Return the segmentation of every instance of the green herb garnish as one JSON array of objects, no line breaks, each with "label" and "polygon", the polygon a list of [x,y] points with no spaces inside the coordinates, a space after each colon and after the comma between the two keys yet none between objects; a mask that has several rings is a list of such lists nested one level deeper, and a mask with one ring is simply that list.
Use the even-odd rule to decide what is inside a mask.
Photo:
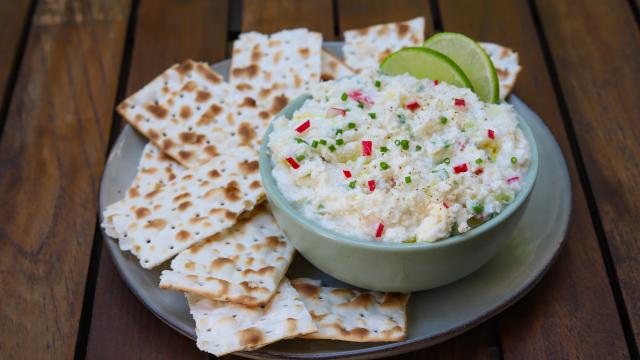
[{"label": "green herb garnish", "polygon": [[380,162],[380,168],[383,170],[387,170],[390,166],[385,162]]},{"label": "green herb garnish", "polygon": [[406,176],[405,178],[405,182],[406,184],[410,184],[412,181],[411,176]]},{"label": "green herb garnish", "polygon": [[354,189],[356,185],[356,181],[351,181],[348,186],[350,187],[348,188]]},{"label": "green herb garnish", "polygon": [[319,143],[322,145],[326,145],[327,143],[327,141],[323,139],[319,140]]},{"label": "green herb garnish", "polygon": [[313,140],[311,144],[312,149],[313,148],[317,148],[319,143],[317,140]]},{"label": "green herb garnish", "polygon": [[344,144],[344,140],[342,139],[336,139],[336,145],[342,145]]},{"label": "green herb garnish", "polygon": [[478,203],[472,206],[472,210],[477,214],[481,214],[484,210],[484,206],[483,205]]},{"label": "green herb garnish", "polygon": [[514,156],[515,157],[511,157],[511,162],[512,164],[516,164],[518,161],[516,157]]},{"label": "green herb garnish", "polygon": [[356,124],[352,122],[351,122],[349,123],[348,124],[348,128],[350,129],[352,129],[356,128]]},{"label": "green herb garnish", "polygon": [[448,157],[444,159],[443,162],[446,164],[450,164],[450,157],[449,159]]},{"label": "green herb garnish", "polygon": [[368,115],[369,115],[371,119],[376,119],[377,117],[376,113],[372,112],[368,113]]},{"label": "green herb garnish", "polygon": [[347,93],[343,93],[341,96],[341,100],[344,101],[346,101],[348,99],[348,95]]},{"label": "green herb garnish", "polygon": [[416,145],[415,150],[418,151],[422,150],[422,146],[420,145]]},{"label": "green herb garnish", "polygon": [[484,161],[480,158],[479,158],[475,160],[475,163],[478,164],[482,164],[483,162]]},{"label": "green herb garnish", "polygon": [[441,124],[447,124],[448,120],[447,117],[443,116],[441,116],[440,119]]},{"label": "green herb garnish", "polygon": [[380,148],[380,152],[383,153],[384,153],[388,152],[388,148],[385,146],[381,146]]},{"label": "green herb garnish", "polygon": [[376,88],[378,88],[378,90],[381,86],[381,82],[380,80],[376,80],[374,83]]},{"label": "green herb garnish", "polygon": [[409,141],[407,140],[401,140],[400,142],[400,146],[401,146],[403,150],[408,150],[409,148]]},{"label": "green herb garnish", "polygon": [[299,138],[295,138],[295,140],[298,144],[303,143],[309,145],[307,141],[304,140]]},{"label": "green herb garnish", "polygon": [[333,145],[331,145],[327,148],[331,151],[329,152],[334,152],[336,149],[337,148]]},{"label": "green herb garnish", "polygon": [[298,155],[297,157],[296,155],[296,159],[299,163],[300,162],[305,159],[305,156],[303,155]]}]

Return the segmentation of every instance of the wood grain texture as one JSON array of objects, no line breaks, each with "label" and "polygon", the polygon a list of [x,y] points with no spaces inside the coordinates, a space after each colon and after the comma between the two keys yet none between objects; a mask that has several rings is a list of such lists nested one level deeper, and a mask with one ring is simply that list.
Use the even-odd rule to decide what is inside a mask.
[{"label": "wood grain texture", "polygon": [[575,130],[606,237],[633,329],[636,343],[640,343],[640,234],[635,227],[640,217],[640,111],[638,106],[640,75],[640,32],[628,2],[621,0],[603,2],[591,0],[582,2],[578,7],[571,1],[563,0],[558,1],[536,1],[537,6],[566,102]]},{"label": "wood grain texture", "polygon": [[411,0],[338,0],[338,11],[339,25],[342,39],[342,32],[346,30],[355,29],[390,22],[409,20],[419,16],[425,16],[425,32],[428,35],[433,33],[433,24],[431,10],[429,5],[429,1]]},{"label": "wood grain texture", "polygon": [[242,32],[257,31],[265,33],[272,33],[283,29],[287,29],[303,27],[315,31],[322,32],[324,40],[334,40],[333,7],[331,0],[243,0],[242,23]]},{"label": "wood grain texture", "polygon": [[98,185],[104,161],[130,4],[128,0],[117,0],[107,4],[96,1],[40,1],[34,16],[33,23],[10,106],[0,149],[0,197],[4,205],[0,208],[0,285],[3,295],[0,308],[0,350],[4,359],[24,358],[33,359],[45,358],[68,359],[73,357],[83,299],[86,276],[94,232]]},{"label": "wood grain texture", "polygon": [[[523,69],[514,92],[543,118],[559,143],[569,166],[573,196],[572,213],[565,246],[556,263],[535,290],[519,303],[499,317],[500,331],[505,359],[576,358],[622,358],[627,355],[621,327],[582,187],[581,186],[567,136],[545,63],[541,47],[527,2],[523,0],[492,0],[481,3],[471,0],[453,2],[445,1],[440,3],[442,22],[445,31],[462,32],[480,41],[491,41],[511,47],[518,51]],[[494,21],[485,21],[490,16]]]},{"label": "wood grain texture", "polygon": [[16,60],[16,55],[24,28],[29,25],[27,17],[29,12],[30,1],[26,0],[17,0],[15,1],[5,1],[0,4],[0,19],[3,29],[0,33],[0,101],[5,100],[6,93],[11,90],[6,87]]},{"label": "wood grain texture", "polygon": [[[425,16],[425,31],[428,35],[433,32],[433,23],[429,3],[425,1],[403,0],[376,0],[372,1],[362,0],[338,0],[339,25],[341,33],[345,30],[359,28],[382,23],[405,20],[420,16]],[[398,360],[423,359],[490,359],[490,348],[495,345],[494,339],[496,339],[494,323],[490,321],[480,327],[446,342],[420,351],[394,357]]]},{"label": "wood grain texture", "polygon": [[[137,25],[135,29],[131,63],[127,85],[127,95],[133,93],[171,65],[188,58],[213,63],[222,60],[225,54],[227,28],[228,2],[224,0],[142,0],[139,6]],[[93,312],[86,357],[92,359],[150,358],[159,359],[207,359],[207,354],[198,350],[194,342],[179,334],[156,318],[130,291],[117,272],[110,257],[109,250],[103,245],[97,281]]]}]

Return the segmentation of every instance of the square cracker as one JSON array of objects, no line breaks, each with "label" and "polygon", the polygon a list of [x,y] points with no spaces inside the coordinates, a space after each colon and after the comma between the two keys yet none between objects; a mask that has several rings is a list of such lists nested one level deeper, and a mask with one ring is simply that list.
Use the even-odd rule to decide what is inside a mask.
[{"label": "square cracker", "polygon": [[186,294],[191,313],[196,323],[197,347],[202,350],[220,356],[233,352],[245,350],[254,350],[277,341],[311,333],[317,330],[307,310],[289,281],[285,278],[281,283],[277,292],[270,303],[264,307],[248,307],[235,303],[210,300],[196,295]]},{"label": "square cracker", "polygon": [[323,49],[322,52],[321,65],[322,63],[321,78],[322,81],[326,81],[338,79],[348,76],[353,75],[355,72],[345,63],[337,57],[330,52]]},{"label": "square cracker", "polygon": [[320,81],[322,34],[315,32],[311,32],[306,29],[285,30],[269,35],[253,32],[244,33],[234,42],[229,81],[235,88],[252,97],[262,106],[266,107],[271,115],[275,115],[293,98],[303,93],[312,85]]},{"label": "square cracker", "polygon": [[128,122],[148,138],[164,152],[184,166],[190,168],[203,164],[219,154],[224,154],[237,146],[244,145],[258,148],[260,137],[268,122],[270,115],[258,107],[254,99],[236,90],[224,81],[222,77],[211,69],[208,64],[187,60],[182,63],[172,66],[140,90],[118,105],[117,110]]},{"label": "square cracker", "polygon": [[311,315],[318,328],[318,332],[302,336],[308,339],[328,339],[361,342],[368,342],[399,341],[405,338],[407,329],[406,322],[406,307],[410,294],[372,292],[361,292],[349,289],[322,287],[320,280],[301,278],[292,280],[293,287],[297,290]]},{"label": "square cracker", "polygon": [[[125,199],[138,196],[141,193],[147,193],[166,185],[182,174],[186,169],[165,154],[150,141],[145,146],[138,164],[136,175],[132,183],[125,193]],[[123,200],[110,205],[105,209],[104,218],[107,219],[112,215],[125,211],[120,207],[127,202]],[[119,237],[112,224],[113,223],[105,221],[104,225],[106,234],[114,238]]]},{"label": "square cracker", "polygon": [[519,62],[519,58],[518,53],[509,48],[497,44],[485,42],[480,42],[479,44],[489,56],[493,63],[498,76],[500,91],[499,89],[501,99],[505,99],[510,93],[515,85],[519,73],[521,69]]},{"label": "square cracker", "polygon": [[105,210],[103,226],[118,239],[121,250],[130,251],[139,258],[141,266],[145,268],[152,268],[203,239],[223,231],[232,226],[240,214],[251,209],[264,198],[264,192],[259,177],[257,153],[249,147],[236,147],[233,152],[225,156],[218,156],[200,167],[184,171],[180,176],[165,186],[140,192],[128,193],[124,199],[110,206]]},{"label": "square cracker", "polygon": [[171,263],[171,270],[162,271],[160,282],[160,288],[178,290],[199,295],[214,300],[229,301],[250,306],[265,305],[272,297],[291,262],[294,252],[293,246],[280,229],[266,206],[263,205],[253,211],[250,218],[241,220],[231,229],[207,239],[180,253]]},{"label": "square cracker", "polygon": [[424,25],[425,21],[423,17],[419,17],[411,20],[377,25],[364,28],[346,31],[344,32],[345,44],[343,48],[345,61],[347,65],[359,73],[366,69],[376,69],[384,58],[393,52],[405,47],[422,46],[424,39]]}]

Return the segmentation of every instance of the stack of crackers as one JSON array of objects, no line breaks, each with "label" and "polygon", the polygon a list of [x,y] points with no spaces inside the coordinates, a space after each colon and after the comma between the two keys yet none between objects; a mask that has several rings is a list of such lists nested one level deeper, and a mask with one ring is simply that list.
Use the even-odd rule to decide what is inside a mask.
[{"label": "stack of crackers", "polygon": [[[291,100],[319,82],[344,77],[378,65],[384,56],[405,46],[420,46],[424,39],[424,18],[409,21],[380,25],[345,32],[344,62],[322,48],[322,34],[303,29],[287,30],[269,35],[253,32],[241,34],[234,46],[228,82],[205,63],[187,60],[168,69],[117,107],[121,116],[149,140],[140,159],[137,175],[123,198],[105,209],[103,226],[108,235],[118,240],[120,248],[135,255],[143,268],[150,269],[172,260],[160,278],[160,288],[184,292],[195,320],[198,348],[218,356],[241,350],[252,350],[283,339],[294,338],[358,341],[398,341],[405,338],[407,330],[406,308],[409,295],[324,287],[317,279],[287,279],[285,275],[296,251],[271,215],[259,177],[258,148],[269,121]],[[509,78],[517,66],[517,55],[492,43],[489,51],[501,56]]]}]

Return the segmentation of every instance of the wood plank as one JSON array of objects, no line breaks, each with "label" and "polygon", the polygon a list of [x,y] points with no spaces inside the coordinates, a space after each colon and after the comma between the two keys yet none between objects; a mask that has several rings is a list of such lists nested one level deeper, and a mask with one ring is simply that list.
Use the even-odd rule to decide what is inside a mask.
[{"label": "wood plank", "polygon": [[334,39],[333,15],[333,6],[331,0],[307,0],[303,1],[289,0],[244,0],[242,14],[242,32],[257,31],[265,33],[272,33],[284,29],[288,29],[302,27],[315,31],[322,32],[324,40],[330,40]]},{"label": "wood plank", "polygon": [[98,185],[104,161],[130,4],[129,0],[118,0],[107,3],[96,1],[39,1],[10,106],[0,148],[0,199],[4,200],[0,212],[0,284],[4,295],[0,309],[0,350],[3,358],[43,358],[70,359],[74,353],[91,247],[94,235]]},{"label": "wood plank", "polygon": [[[30,1],[26,0],[21,0],[17,1],[5,1],[0,4],[0,21],[3,25],[3,30],[0,34],[0,64],[0,102],[4,101],[7,91],[10,91],[8,82],[10,78],[16,59],[17,52],[20,46],[21,36],[26,26],[29,26],[28,18],[30,5]],[[0,128],[2,123],[2,119],[0,119]]]},{"label": "wood plank", "polygon": [[[192,0],[188,1],[176,0],[142,0],[139,6],[129,77],[127,81],[127,94],[133,93],[169,66],[188,58],[214,63],[224,58],[227,39],[228,0]],[[151,358],[160,359],[207,359],[207,354],[198,350],[194,342],[181,335],[161,322],[135,298],[117,272],[112,262],[108,249],[103,245],[96,287],[94,305],[86,357],[90,359]]]},{"label": "wood plank", "polygon": [[568,164],[572,182],[573,208],[565,247],[551,270],[534,291],[522,301],[500,317],[501,340],[505,358],[621,358],[626,356],[624,338],[595,233],[559,109],[527,1],[495,0],[480,3],[472,0],[454,2],[444,1],[440,2],[442,21],[445,31],[464,32],[476,39],[496,42],[513,48],[519,52],[523,69],[515,89],[516,93],[543,118],[560,144]]},{"label": "wood plank", "polygon": [[429,1],[411,0],[338,0],[338,9],[339,25],[341,33],[340,36],[342,39],[342,32],[346,30],[360,28],[383,23],[390,22],[408,20],[420,16],[425,16],[425,33],[429,34],[433,33],[433,24],[431,10],[429,5]]},{"label": "wood plank", "polygon": [[[339,25],[341,33],[345,30],[359,28],[377,24],[411,19],[418,16],[425,16],[425,31],[427,35],[433,33],[433,24],[431,11],[428,1],[406,0],[338,0]],[[426,358],[459,359],[491,359],[491,348],[497,348],[495,323],[491,320],[478,328],[448,341],[423,350],[395,357],[398,360],[422,359]]]},{"label": "wood plank", "polygon": [[630,319],[636,344],[640,343],[640,259],[640,234],[635,228],[640,217],[640,132],[638,107],[640,74],[640,34],[629,4],[624,0],[602,2],[593,0],[586,1],[577,6],[570,0],[556,1],[536,1],[537,6],[570,116],[573,123],[599,213]]}]

